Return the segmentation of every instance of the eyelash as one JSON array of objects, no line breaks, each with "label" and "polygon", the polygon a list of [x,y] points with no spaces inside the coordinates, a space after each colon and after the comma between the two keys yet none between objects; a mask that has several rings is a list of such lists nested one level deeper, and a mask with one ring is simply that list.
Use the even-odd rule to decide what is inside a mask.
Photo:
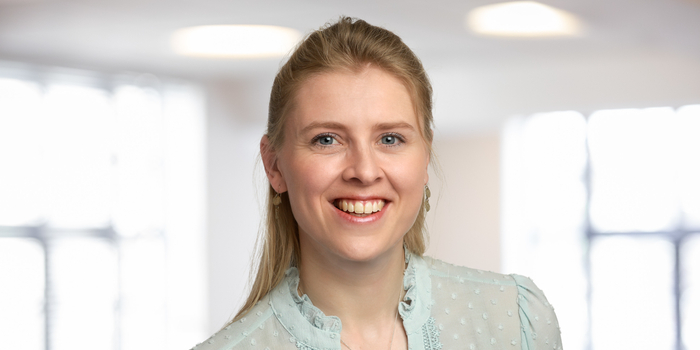
[{"label": "eyelash", "polygon": [[[323,133],[314,137],[311,142],[315,146],[324,147],[328,147],[332,145],[323,145],[318,143],[321,138],[327,137],[331,137],[337,141],[338,135],[333,133]],[[399,142],[395,144],[390,144],[384,145],[388,147],[393,147],[397,146],[406,142],[404,137],[400,134],[395,132],[391,132],[380,135],[380,140],[386,136],[390,136],[395,137]]]},{"label": "eyelash", "polygon": [[386,145],[385,146],[389,147],[393,147],[397,146],[406,142],[404,137],[400,134],[395,132],[390,132],[388,133],[383,134],[380,136],[380,140],[383,138],[387,136],[391,136],[396,138],[398,142],[394,144]]},{"label": "eyelash", "polygon": [[327,137],[331,137],[337,141],[338,135],[333,133],[323,133],[314,137],[311,142],[314,146],[324,147],[328,147],[331,145],[323,145],[318,143],[321,138]]}]

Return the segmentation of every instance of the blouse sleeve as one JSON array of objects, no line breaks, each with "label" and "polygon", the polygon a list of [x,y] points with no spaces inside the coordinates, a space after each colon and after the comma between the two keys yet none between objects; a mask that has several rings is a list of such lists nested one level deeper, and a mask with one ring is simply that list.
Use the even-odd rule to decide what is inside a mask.
[{"label": "blouse sleeve", "polygon": [[552,305],[548,302],[543,293],[534,283],[531,279],[518,275],[511,275],[515,280],[518,290],[518,304],[521,327],[521,339],[522,349],[533,350],[540,350],[544,349],[561,350],[562,348],[559,325]]}]

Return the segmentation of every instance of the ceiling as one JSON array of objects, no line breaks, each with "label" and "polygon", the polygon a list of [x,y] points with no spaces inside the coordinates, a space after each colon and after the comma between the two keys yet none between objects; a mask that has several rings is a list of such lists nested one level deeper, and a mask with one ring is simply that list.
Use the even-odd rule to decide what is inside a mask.
[{"label": "ceiling", "polygon": [[542,2],[577,14],[586,25],[587,33],[583,38],[553,39],[510,39],[477,37],[463,28],[463,17],[470,9],[496,1],[473,0],[469,1],[447,0],[419,1],[411,0],[356,1],[272,0],[249,1],[215,0],[0,0],[0,58],[103,69],[149,71],[184,77],[227,79],[277,68],[280,59],[238,60],[189,58],[174,56],[169,47],[169,36],[176,29],[186,26],[209,24],[266,24],[288,26],[306,33],[343,14],[362,18],[373,24],[384,26],[400,35],[428,65],[459,61],[467,63],[576,57],[595,57],[663,50],[700,59],[700,3],[695,0],[563,0]]},{"label": "ceiling", "polygon": [[[270,0],[248,1],[224,0],[0,0],[0,60],[90,69],[108,72],[144,72],[202,81],[266,80],[266,85],[280,64],[280,58],[256,60],[250,59],[211,59],[179,57],[172,53],[168,43],[171,33],[180,27],[209,24],[262,24],[288,26],[306,33],[341,15],[350,15],[387,28],[401,36],[423,61],[429,72],[435,71],[438,79],[451,76],[446,67],[524,78],[536,66],[542,72],[567,70],[568,65],[584,73],[588,69],[603,77],[614,71],[637,64],[639,72],[655,68],[662,75],[666,66],[686,65],[692,69],[700,67],[700,0],[544,0],[540,2],[574,13],[584,22],[586,33],[583,37],[569,38],[512,39],[482,37],[472,34],[463,27],[464,16],[470,9],[498,1],[476,0],[380,0],[372,1],[304,0]],[[555,108],[534,104],[529,96],[524,107],[490,111],[498,114]],[[490,94],[498,93],[505,87],[493,85]],[[468,88],[479,91],[479,83]],[[634,77],[637,71],[630,71],[628,75]]]}]

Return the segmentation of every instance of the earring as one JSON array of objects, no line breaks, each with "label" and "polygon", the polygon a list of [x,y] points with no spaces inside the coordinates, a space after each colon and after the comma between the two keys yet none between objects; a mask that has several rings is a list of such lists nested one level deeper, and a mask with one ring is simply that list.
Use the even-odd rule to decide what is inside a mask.
[{"label": "earring", "polygon": [[272,204],[275,206],[279,206],[277,205],[281,204],[281,200],[280,193],[276,193],[274,197],[273,196]]},{"label": "earring", "polygon": [[424,198],[425,196],[424,205],[427,213],[430,209],[430,206],[429,199],[431,195],[431,193],[428,185],[425,185],[424,190]]},{"label": "earring", "polygon": [[272,200],[272,204],[274,205],[275,211],[275,216],[276,220],[278,220],[279,214],[278,215],[279,210],[279,206],[281,203],[281,198],[280,193],[276,193]]}]

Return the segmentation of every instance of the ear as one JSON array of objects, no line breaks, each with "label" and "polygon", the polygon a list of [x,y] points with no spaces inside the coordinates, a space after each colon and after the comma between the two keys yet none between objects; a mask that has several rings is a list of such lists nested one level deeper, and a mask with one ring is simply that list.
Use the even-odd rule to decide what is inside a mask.
[{"label": "ear", "polygon": [[286,183],[283,175],[278,166],[277,152],[272,148],[267,135],[264,135],[261,140],[260,145],[260,151],[266,174],[267,177],[270,184],[279,194],[287,191]]}]

